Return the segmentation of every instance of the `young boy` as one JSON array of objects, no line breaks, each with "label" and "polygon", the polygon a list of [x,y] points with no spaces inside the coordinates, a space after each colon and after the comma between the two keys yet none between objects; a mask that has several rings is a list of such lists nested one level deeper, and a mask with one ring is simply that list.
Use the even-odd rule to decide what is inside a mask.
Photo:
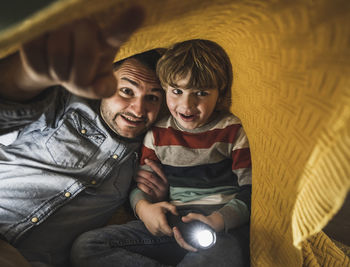
[{"label": "young boy", "polygon": [[[108,262],[119,262],[120,266],[129,261],[130,266],[159,266],[159,263],[183,266],[242,266],[249,265],[249,229],[248,225],[250,210],[251,180],[251,163],[247,137],[238,118],[228,112],[227,101],[231,83],[231,67],[229,59],[221,47],[214,42],[203,40],[191,40],[176,44],[165,53],[157,64],[157,74],[166,93],[166,101],[171,115],[157,123],[145,136],[141,159],[141,169],[149,171],[147,160],[152,160],[160,163],[170,186],[169,197],[166,201],[153,203],[151,198],[137,188],[130,195],[131,204],[141,221],[134,221],[124,225],[106,227],[102,238],[101,232],[90,236],[89,240],[95,239],[95,244],[108,240],[110,251],[94,247],[94,254],[108,259],[100,266],[109,266]],[[166,213],[178,214],[181,210],[182,221],[187,223],[193,220],[199,220],[211,226],[217,233],[217,243],[207,250],[198,250],[185,242],[178,228],[171,229],[166,218]],[[96,248],[102,254],[97,254]]]}]

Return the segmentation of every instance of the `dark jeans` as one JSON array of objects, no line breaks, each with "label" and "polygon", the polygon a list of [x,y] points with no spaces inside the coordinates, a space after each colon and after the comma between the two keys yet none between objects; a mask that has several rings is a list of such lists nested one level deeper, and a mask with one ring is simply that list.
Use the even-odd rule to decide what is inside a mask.
[{"label": "dark jeans", "polygon": [[112,266],[128,266],[132,267],[143,266],[165,266],[170,265],[175,266],[218,266],[222,267],[227,266],[231,267],[238,266],[249,266],[249,226],[245,225],[229,233],[219,233],[217,237],[217,242],[215,246],[209,249],[196,252],[189,252],[178,246],[174,238],[165,236],[159,237],[151,235],[141,221],[132,221],[123,225],[112,225],[82,234],[74,243],[71,254],[72,265],[76,267],[101,266],[105,267]]}]

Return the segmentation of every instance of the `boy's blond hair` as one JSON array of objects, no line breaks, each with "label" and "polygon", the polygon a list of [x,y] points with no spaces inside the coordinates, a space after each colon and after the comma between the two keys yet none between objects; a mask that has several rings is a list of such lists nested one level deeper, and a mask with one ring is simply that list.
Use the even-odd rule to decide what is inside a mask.
[{"label": "boy's blond hair", "polygon": [[218,102],[222,102],[223,98],[227,98],[228,102],[230,98],[229,94],[232,81],[232,70],[229,58],[221,46],[212,41],[199,39],[194,39],[175,44],[166,51],[158,62],[156,71],[162,86],[165,88],[168,86],[176,87],[177,80],[186,78],[189,73],[191,74],[189,81],[186,88],[199,89],[209,89],[218,88],[219,92],[219,97]]}]

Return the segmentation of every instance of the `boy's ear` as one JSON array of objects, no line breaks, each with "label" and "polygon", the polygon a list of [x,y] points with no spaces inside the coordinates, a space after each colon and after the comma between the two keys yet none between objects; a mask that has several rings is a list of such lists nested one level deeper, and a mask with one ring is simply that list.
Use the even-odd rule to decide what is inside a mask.
[{"label": "boy's ear", "polygon": [[217,100],[217,101],[215,109],[217,111],[228,111],[230,110],[231,102],[231,98],[226,95],[220,95]]}]

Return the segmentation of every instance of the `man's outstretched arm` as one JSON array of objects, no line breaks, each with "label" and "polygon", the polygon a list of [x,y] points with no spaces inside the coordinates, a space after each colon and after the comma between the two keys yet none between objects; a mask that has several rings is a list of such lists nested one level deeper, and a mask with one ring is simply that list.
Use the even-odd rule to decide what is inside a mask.
[{"label": "man's outstretched arm", "polygon": [[113,94],[116,87],[116,81],[113,74],[112,63],[119,48],[142,23],[144,15],[143,11],[136,6],[127,10],[118,18],[105,28],[101,29],[96,22],[86,19],[79,20],[47,33],[23,45],[17,53],[0,61],[0,98],[20,102],[25,102],[33,98],[50,86],[61,85],[71,92],[84,97],[93,98],[109,97]]}]

